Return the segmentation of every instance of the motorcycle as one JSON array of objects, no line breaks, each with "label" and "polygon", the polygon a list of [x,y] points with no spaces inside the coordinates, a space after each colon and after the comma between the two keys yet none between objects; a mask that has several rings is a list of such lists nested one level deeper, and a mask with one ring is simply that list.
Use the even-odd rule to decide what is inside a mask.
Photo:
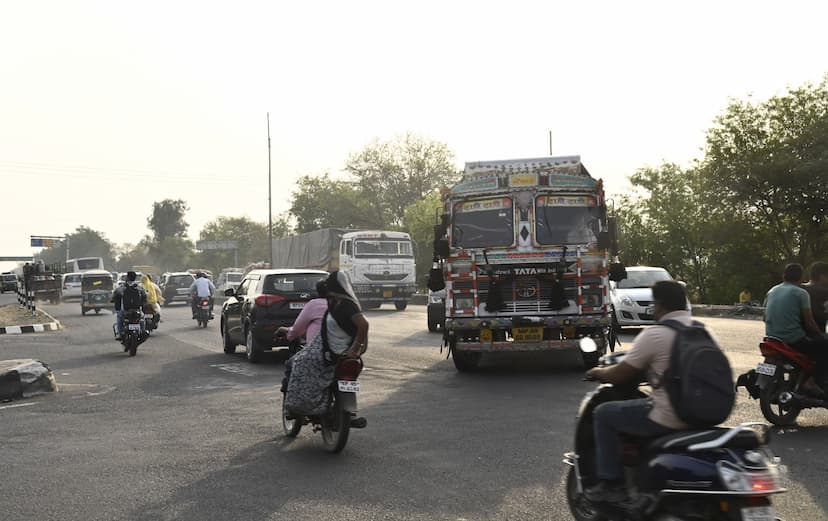
[{"label": "motorcycle", "polygon": [[351,428],[365,428],[368,424],[364,418],[355,418],[358,411],[357,402],[357,395],[360,390],[358,377],[364,367],[361,358],[342,357],[337,361],[334,380],[329,389],[329,401],[326,414],[318,416],[295,416],[285,408],[284,391],[282,403],[282,421],[285,434],[289,437],[297,437],[302,426],[310,424],[313,428],[313,432],[321,432],[324,444],[327,450],[332,453],[340,453],[346,446]]},{"label": "motorcycle", "polygon": [[816,394],[805,389],[803,384],[812,377],[815,367],[814,362],[805,354],[797,351],[780,339],[766,336],[758,346],[765,361],[759,363],[756,368],[738,376],[736,387],[745,387],[752,399],[758,399],[763,416],[774,425],[783,426],[792,424],[804,408],[828,408],[828,400],[823,393]]},{"label": "motorcycle", "polygon": [[[763,423],[744,423],[734,427],[717,427],[676,432],[653,438],[624,437],[622,454],[628,498],[620,503],[592,503],[584,496],[584,490],[597,483],[593,412],[598,405],[608,401],[636,399],[647,397],[637,382],[627,385],[601,384],[584,397],[579,410],[575,436],[575,452],[565,453],[563,461],[569,467],[566,489],[568,505],[575,519],[579,521],[673,521],[714,520],[777,521],[770,499],[771,495],[787,491],[782,487],[779,458],[773,456],[768,446],[770,427]],[[600,366],[610,366],[620,363],[624,357],[623,351],[602,356]],[[582,342],[582,352],[592,352],[588,342]]]},{"label": "motorcycle", "polygon": [[143,306],[144,329],[148,335],[154,330],[158,328],[158,325],[160,321],[160,314],[155,314],[154,306],[149,304]]},{"label": "motorcycle", "polygon": [[210,305],[210,300],[207,298],[200,298],[197,306],[196,307],[196,318],[198,327],[202,327],[206,328],[209,320],[212,320]]},{"label": "motorcycle", "polygon": [[[123,324],[124,328],[120,342],[124,346],[124,351],[129,353],[129,356],[135,356],[137,352],[137,347],[149,336],[145,328],[143,314],[141,309],[127,309],[124,314]],[[116,327],[113,323],[113,332],[117,338]]]}]

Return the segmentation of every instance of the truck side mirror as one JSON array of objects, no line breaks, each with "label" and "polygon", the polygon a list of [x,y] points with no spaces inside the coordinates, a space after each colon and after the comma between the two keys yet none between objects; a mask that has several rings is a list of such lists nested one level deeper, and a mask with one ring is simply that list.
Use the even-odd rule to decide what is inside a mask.
[{"label": "truck side mirror", "polygon": [[603,250],[609,250],[612,246],[611,234],[607,231],[602,231],[598,233],[597,241],[597,245],[598,249]]},{"label": "truck side mirror", "polygon": [[435,239],[434,244],[434,254],[439,258],[447,259],[450,254],[450,249],[448,239]]},{"label": "truck side mirror", "polygon": [[618,256],[618,228],[617,217],[608,217],[607,220],[609,240],[612,254],[614,256]]},{"label": "truck side mirror", "polygon": [[609,271],[609,281],[617,282],[627,278],[626,268],[624,264],[619,262],[615,262],[610,264]]}]

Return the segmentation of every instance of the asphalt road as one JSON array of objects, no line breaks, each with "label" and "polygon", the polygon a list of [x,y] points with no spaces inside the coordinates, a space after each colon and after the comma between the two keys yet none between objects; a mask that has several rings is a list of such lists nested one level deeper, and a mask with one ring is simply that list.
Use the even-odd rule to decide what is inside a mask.
[{"label": "asphalt road", "polygon": [[[0,337],[0,359],[37,358],[53,367],[62,392],[0,405],[0,518],[12,520],[322,520],[326,519],[395,520],[571,519],[564,498],[562,453],[571,449],[572,430],[580,397],[594,385],[582,381],[579,356],[565,353],[528,357],[516,356],[485,359],[481,372],[459,375],[439,349],[440,335],[427,333],[425,307],[413,306],[403,313],[384,308],[366,313],[372,326],[359,403],[369,427],[352,432],[348,447],[338,456],[324,452],[319,435],[304,430],[295,441],[283,437],[278,415],[283,364],[279,355],[252,366],[240,355],[222,354],[217,322],[198,330],[184,305],[164,309],[162,327],[129,359],[111,337],[112,314],[81,316],[78,302],[43,307],[64,323],[64,331]],[[774,498],[778,513],[787,520],[828,520],[828,457],[823,449],[828,429],[828,411],[805,411],[795,429],[774,429],[773,449],[789,467],[789,493]],[[756,364],[762,322],[712,318],[704,320],[720,339],[739,373]],[[743,394],[731,422],[761,420],[758,405]],[[621,337],[629,346],[635,330]],[[13,301],[3,294],[0,303]]]}]

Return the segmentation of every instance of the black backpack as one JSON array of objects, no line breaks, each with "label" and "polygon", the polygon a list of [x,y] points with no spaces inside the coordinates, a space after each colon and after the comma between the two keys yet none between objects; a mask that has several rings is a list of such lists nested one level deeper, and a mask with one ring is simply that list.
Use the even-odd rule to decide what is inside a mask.
[{"label": "black backpack", "polygon": [[140,291],[136,285],[131,285],[127,284],[124,287],[122,298],[122,309],[124,310],[141,308],[143,304]]},{"label": "black backpack", "polygon": [[659,385],[664,388],[678,417],[692,427],[708,427],[722,423],[730,414],[735,402],[735,391],[731,366],[728,359],[701,323],[695,321],[688,327],[673,319],[658,323],[676,331],[676,337],[672,348],[669,367],[665,372]]}]

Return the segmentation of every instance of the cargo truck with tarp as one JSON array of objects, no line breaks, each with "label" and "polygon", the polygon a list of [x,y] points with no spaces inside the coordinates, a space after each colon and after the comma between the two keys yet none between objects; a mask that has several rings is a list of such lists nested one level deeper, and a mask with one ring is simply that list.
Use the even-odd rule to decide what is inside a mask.
[{"label": "cargo truck with tarp", "polygon": [[408,233],[391,231],[334,229],[329,228],[273,240],[273,268],[317,269],[326,271],[341,270],[348,274],[360,302],[364,308],[377,308],[383,303],[393,303],[397,310],[404,310],[411,296],[416,290],[416,278],[414,245]]}]

